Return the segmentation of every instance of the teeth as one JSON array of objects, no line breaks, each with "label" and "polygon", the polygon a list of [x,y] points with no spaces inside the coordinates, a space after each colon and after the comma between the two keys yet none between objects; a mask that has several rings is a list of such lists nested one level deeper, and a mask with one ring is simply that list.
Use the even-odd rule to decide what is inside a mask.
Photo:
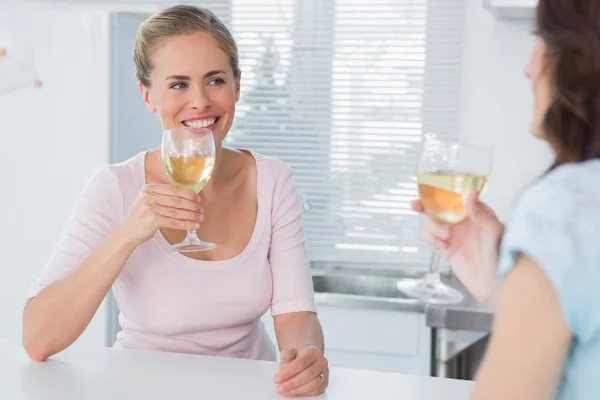
[{"label": "teeth", "polygon": [[216,117],[212,119],[203,120],[187,121],[183,122],[183,124],[189,127],[196,128],[202,128],[207,127],[214,124],[216,120]]}]

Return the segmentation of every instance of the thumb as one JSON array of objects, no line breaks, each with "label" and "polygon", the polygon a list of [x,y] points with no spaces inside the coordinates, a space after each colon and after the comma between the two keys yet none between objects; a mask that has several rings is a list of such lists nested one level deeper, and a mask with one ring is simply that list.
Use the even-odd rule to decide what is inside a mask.
[{"label": "thumb", "polygon": [[482,225],[489,221],[490,216],[485,207],[483,207],[479,200],[479,191],[475,189],[469,195],[466,203],[467,213],[470,219],[478,225]]},{"label": "thumb", "polygon": [[297,349],[286,349],[282,351],[281,350],[280,359],[280,367],[284,367],[291,363],[296,357],[297,355]]}]

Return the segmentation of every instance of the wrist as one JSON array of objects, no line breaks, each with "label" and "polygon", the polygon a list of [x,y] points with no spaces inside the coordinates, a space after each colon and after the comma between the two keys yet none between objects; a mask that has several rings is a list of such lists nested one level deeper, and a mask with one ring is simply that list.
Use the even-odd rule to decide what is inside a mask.
[{"label": "wrist", "polygon": [[499,286],[497,282],[491,277],[483,286],[474,296],[480,304],[488,306],[494,308],[495,306],[499,290]]},{"label": "wrist", "polygon": [[130,234],[126,228],[126,227],[121,224],[112,232],[112,240],[116,246],[124,251],[132,252],[141,244],[135,237],[135,236]]}]

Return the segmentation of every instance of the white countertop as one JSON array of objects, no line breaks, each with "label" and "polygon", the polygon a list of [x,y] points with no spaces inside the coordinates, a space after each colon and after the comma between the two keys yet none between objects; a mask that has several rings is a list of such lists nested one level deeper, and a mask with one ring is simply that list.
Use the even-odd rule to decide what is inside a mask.
[{"label": "white countertop", "polygon": [[[274,392],[273,376],[277,370],[277,364],[269,362],[130,350],[113,348],[99,348],[95,350],[69,349],[41,363],[31,362],[19,346],[9,346],[0,342],[0,399],[21,400],[94,400],[142,399],[147,400],[162,399],[227,400],[274,400],[282,398]],[[467,400],[472,389],[472,382],[405,375],[332,368],[330,375],[330,385],[325,394],[318,399],[330,400],[442,400]]]}]

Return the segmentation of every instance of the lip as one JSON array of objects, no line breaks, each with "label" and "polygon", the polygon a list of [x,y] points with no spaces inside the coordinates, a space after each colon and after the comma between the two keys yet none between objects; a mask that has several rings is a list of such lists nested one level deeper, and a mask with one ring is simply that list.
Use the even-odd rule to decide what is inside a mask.
[{"label": "lip", "polygon": [[211,119],[215,119],[215,123],[211,125],[202,128],[204,128],[213,131],[215,130],[221,118],[221,116],[219,116],[211,114],[206,114],[204,115],[198,116],[184,119],[180,121],[181,125],[186,126],[185,123],[191,122],[200,121]]}]

